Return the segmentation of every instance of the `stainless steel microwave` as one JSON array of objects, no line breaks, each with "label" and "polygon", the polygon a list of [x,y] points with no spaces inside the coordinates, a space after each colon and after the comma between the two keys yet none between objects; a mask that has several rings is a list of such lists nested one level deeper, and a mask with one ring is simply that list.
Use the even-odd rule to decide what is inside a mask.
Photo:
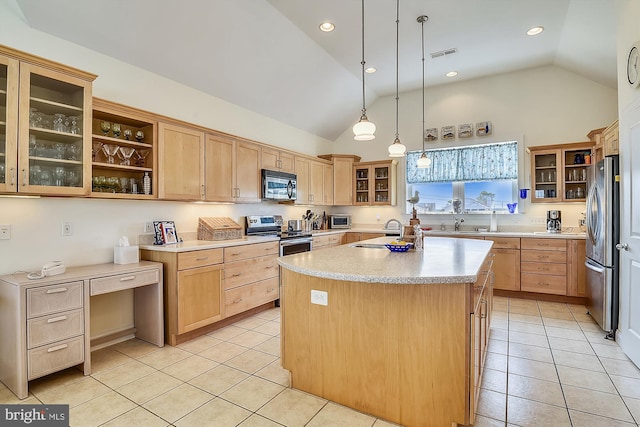
[{"label": "stainless steel microwave", "polygon": [[272,170],[262,169],[262,198],[265,200],[296,200],[297,188],[296,175]]},{"label": "stainless steel microwave", "polygon": [[351,227],[351,215],[336,214],[329,216],[329,228],[334,229],[347,229]]}]

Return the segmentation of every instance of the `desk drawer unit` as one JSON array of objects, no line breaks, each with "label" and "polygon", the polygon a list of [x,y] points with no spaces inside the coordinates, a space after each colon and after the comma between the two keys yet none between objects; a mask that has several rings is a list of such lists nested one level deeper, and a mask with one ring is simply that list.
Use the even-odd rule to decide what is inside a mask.
[{"label": "desk drawer unit", "polygon": [[154,270],[138,272],[129,274],[123,274],[94,279],[90,279],[90,294],[91,296],[144,286],[158,283],[159,279],[159,269],[154,269]]},{"label": "desk drawer unit", "polygon": [[30,349],[57,341],[84,334],[84,318],[82,309],[78,309],[72,311],[64,312],[27,320],[27,347]]},{"label": "desk drawer unit", "polygon": [[84,362],[84,337],[80,336],[68,340],[56,342],[49,345],[32,349],[27,351],[28,363],[28,381]]},{"label": "desk drawer unit", "polygon": [[30,318],[42,316],[53,313],[80,308],[83,306],[83,283],[80,281],[29,289],[26,291],[27,301],[27,317]]}]

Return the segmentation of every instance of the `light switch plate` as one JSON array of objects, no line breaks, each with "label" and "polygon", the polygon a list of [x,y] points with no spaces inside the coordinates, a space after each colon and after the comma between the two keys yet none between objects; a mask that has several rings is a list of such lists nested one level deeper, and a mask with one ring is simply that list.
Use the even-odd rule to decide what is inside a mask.
[{"label": "light switch plate", "polygon": [[327,306],[328,304],[328,292],[325,291],[311,290],[311,303],[313,304]]},{"label": "light switch plate", "polygon": [[0,225],[0,240],[10,240],[11,238],[11,225],[9,224],[3,224],[5,225]]}]

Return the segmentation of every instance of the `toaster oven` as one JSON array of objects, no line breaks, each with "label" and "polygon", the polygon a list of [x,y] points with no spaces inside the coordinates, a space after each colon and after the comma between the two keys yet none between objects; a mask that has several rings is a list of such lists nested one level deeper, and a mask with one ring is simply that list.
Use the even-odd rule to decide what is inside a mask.
[{"label": "toaster oven", "polygon": [[351,228],[351,215],[335,214],[337,215],[329,215],[329,228],[334,229],[347,229]]}]

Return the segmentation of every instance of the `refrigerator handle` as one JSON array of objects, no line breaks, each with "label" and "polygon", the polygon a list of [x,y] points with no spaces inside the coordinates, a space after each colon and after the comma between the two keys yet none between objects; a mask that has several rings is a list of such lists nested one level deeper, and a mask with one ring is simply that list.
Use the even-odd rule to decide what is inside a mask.
[{"label": "refrigerator handle", "polygon": [[600,273],[604,272],[604,267],[600,267],[599,265],[595,264],[591,261],[590,260],[586,260],[585,263],[586,268],[587,268],[598,273]]}]

